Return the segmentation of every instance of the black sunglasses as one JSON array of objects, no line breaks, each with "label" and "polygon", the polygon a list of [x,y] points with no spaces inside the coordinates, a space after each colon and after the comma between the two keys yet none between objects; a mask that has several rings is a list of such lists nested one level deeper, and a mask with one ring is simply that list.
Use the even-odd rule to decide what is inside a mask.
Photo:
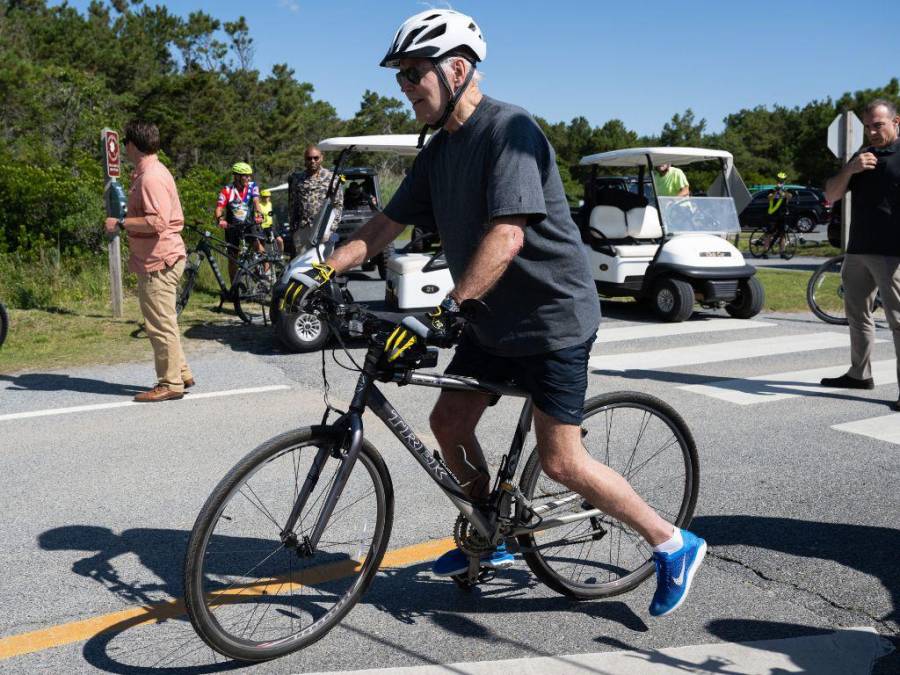
[{"label": "black sunglasses", "polygon": [[305,161],[321,161],[322,157],[323,156],[305,156]]},{"label": "black sunglasses", "polygon": [[414,85],[418,85],[429,70],[423,72],[414,67],[411,66],[407,68],[398,70],[395,76],[398,84],[402,86],[405,80]]}]

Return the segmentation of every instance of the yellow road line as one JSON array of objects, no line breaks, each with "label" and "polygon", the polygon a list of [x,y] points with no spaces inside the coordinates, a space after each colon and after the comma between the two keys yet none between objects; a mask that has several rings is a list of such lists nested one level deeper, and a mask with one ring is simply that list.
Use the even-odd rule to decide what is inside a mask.
[{"label": "yellow road line", "polygon": [[[184,602],[180,600],[132,608],[0,639],[0,660],[6,659],[86,640],[115,628],[122,630],[142,624],[150,624],[177,617],[185,613]],[[387,552],[383,559],[381,568],[403,567],[434,559],[454,545],[451,537],[422,543]],[[336,577],[351,571],[345,564],[337,563],[331,572],[322,572],[315,578],[320,581],[328,576]]]}]

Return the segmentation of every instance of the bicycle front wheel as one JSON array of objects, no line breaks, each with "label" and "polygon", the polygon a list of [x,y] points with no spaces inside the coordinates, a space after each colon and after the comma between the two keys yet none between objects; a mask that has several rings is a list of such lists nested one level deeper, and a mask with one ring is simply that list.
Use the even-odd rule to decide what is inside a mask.
[{"label": "bicycle front wheel", "polygon": [[758,230],[753,231],[748,241],[748,249],[751,255],[755,258],[759,258],[768,252],[769,243],[766,237],[766,230]]},{"label": "bicycle front wheel", "polygon": [[[390,534],[393,511],[393,488],[387,469],[378,451],[365,442],[353,469],[313,554],[303,551],[304,538],[310,535],[343,460],[339,459],[343,434],[322,426],[291,431],[269,440],[245,457],[222,480],[205,503],[192,530],[185,562],[185,600],[188,614],[197,633],[210,647],[231,658],[249,661],[269,660],[302,648],[323,637],[353,607],[372,580],[382,560]],[[282,531],[320,447],[329,450],[319,478],[291,533]]]},{"label": "bicycle front wheel", "polygon": [[821,320],[831,324],[840,325],[847,325],[848,321],[844,309],[844,291],[841,276],[842,265],[844,256],[840,255],[829,259],[819,266],[808,282],[806,295],[808,305],[813,313]]},{"label": "bicycle front wheel", "polygon": [[235,312],[246,324],[268,324],[270,320],[270,310],[272,299],[272,291],[285,268],[284,261],[279,257],[260,258],[252,262],[250,266],[240,270],[235,277],[233,285],[233,297]]},{"label": "bicycle front wheel", "polygon": [[[699,487],[699,463],[695,443],[690,431],[678,413],[659,398],[635,392],[617,392],[591,398],[585,404],[581,440],[592,458],[615,470],[626,479],[640,496],[666,520],[684,528],[691,522]],[[632,590],[653,573],[652,548],[639,534],[626,524],[604,513],[519,537],[525,560],[537,577],[554,590],[576,599],[589,599],[615,595]],[[522,472],[521,489],[541,518],[546,519],[575,515],[594,508],[585,499],[549,477],[543,472],[536,448]]]}]

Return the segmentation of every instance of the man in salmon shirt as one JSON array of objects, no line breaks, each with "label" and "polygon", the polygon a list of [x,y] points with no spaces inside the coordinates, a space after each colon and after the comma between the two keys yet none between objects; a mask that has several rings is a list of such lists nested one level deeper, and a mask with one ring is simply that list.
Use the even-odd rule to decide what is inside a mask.
[{"label": "man in salmon shirt", "polygon": [[137,275],[139,304],[145,321],[145,328],[153,348],[157,382],[151,390],[138,394],[133,400],[140,402],[156,402],[183,398],[185,389],[194,385],[194,379],[186,362],[181,345],[176,310],[176,288],[185,266],[186,250],[180,234],[184,223],[182,208],[173,177],[157,156],[160,145],[159,129],[153,123],[132,119],[126,126],[122,143],[128,160],[134,165],[127,207],[127,217],[121,220],[106,218],[106,231],[113,234],[118,228],[127,232],[130,252],[128,268]]}]

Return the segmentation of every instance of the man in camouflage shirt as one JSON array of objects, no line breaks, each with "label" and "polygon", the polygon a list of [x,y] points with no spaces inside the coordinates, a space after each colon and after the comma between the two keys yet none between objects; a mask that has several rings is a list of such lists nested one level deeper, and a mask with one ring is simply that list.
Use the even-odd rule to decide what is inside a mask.
[{"label": "man in camouflage shirt", "polygon": [[[305,172],[291,176],[290,192],[290,207],[291,241],[294,250],[290,252],[291,257],[310,248],[314,222],[324,203],[328,187],[332,177],[332,172],[322,167],[322,152],[316,145],[310,145],[304,152]],[[339,222],[343,207],[343,195],[339,186],[335,198],[333,222]]]}]

